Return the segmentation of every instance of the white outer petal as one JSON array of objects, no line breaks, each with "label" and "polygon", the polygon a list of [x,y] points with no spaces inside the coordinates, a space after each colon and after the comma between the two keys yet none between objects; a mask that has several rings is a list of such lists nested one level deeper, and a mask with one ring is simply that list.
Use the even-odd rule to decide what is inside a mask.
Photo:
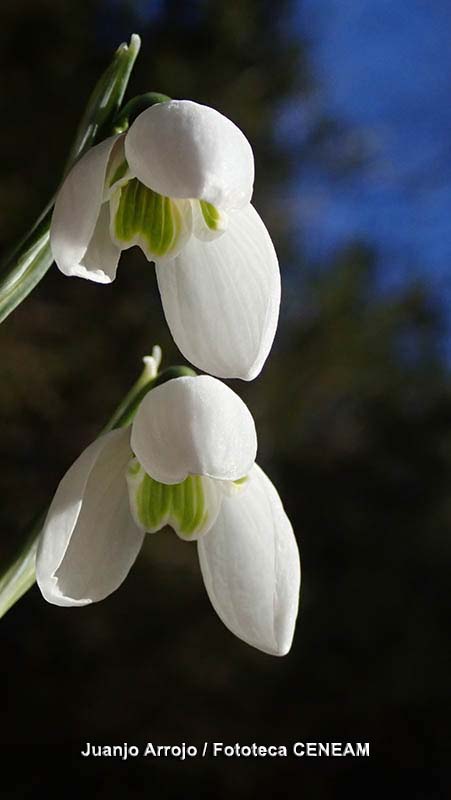
[{"label": "white outer petal", "polygon": [[87,264],[83,263],[95,231],[104,197],[104,183],[109,160],[113,149],[120,136],[113,136],[93,147],[77,162],[65,179],[58,193],[51,222],[50,241],[53,256],[58,267],[66,276],[78,276],[102,283],[109,283],[114,279],[120,251],[109,242],[101,239],[105,221],[101,220],[101,230],[96,232],[95,252],[91,251]]},{"label": "white outer petal", "polygon": [[133,174],[144,184],[160,194],[175,198],[202,199],[224,210],[239,208],[249,203],[252,195],[254,175],[254,161],[251,146],[241,130],[230,120],[214,109],[188,100],[174,100],[169,102],[159,103],[142,112],[132,124],[125,138],[125,150],[128,163]]},{"label": "white outer petal", "polygon": [[252,380],[259,374],[272,346],[277,326],[280,302],[280,275],[276,253],[265,225],[251,204],[247,207],[230,215],[228,228],[220,238],[210,242],[201,242],[193,236],[178,257],[170,264],[156,264],[157,279],[166,318],[174,340],[186,359],[201,369],[219,377]]},{"label": "white outer petal", "polygon": [[80,264],[72,270],[72,275],[79,277],[86,278],[99,283],[110,283],[115,279],[118,264],[121,253],[121,249],[114,244],[111,238],[110,231],[110,207],[109,203],[104,203],[100,210],[96,226],[87,250]]},{"label": "white outer petal", "polygon": [[79,606],[103,599],[117,589],[128,573],[141,547],[144,535],[136,526],[130,514],[125,472],[130,456],[129,429],[121,429],[101,436],[84,451],[68,471],[60,483],[48,512],[39,544],[36,563],[36,578],[45,600],[60,606]]},{"label": "white outer petal", "polygon": [[200,565],[206,589],[213,607],[226,626],[237,636],[249,644],[269,654],[281,656],[286,654],[291,647],[298,608],[300,581],[300,565],[299,554],[293,531],[278,494],[270,480],[256,464],[250,475],[249,486],[242,492],[230,497],[224,497],[218,519],[208,534],[197,542]]},{"label": "white outer petal", "polygon": [[210,376],[187,377],[170,380],[149,392],[142,401],[132,425],[131,443],[132,449],[144,470],[157,481],[168,484],[181,483],[189,474],[201,475],[222,480],[236,480],[247,474],[255,460],[257,442],[254,421],[245,404],[230,388]]}]

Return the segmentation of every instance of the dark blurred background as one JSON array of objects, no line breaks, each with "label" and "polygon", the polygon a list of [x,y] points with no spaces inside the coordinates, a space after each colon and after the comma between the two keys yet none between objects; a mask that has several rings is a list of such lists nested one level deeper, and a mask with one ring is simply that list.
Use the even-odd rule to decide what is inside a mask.
[{"label": "dark blurred background", "polygon": [[[71,139],[90,90],[117,45],[135,31],[142,35],[142,48],[127,96],[152,90],[213,105],[234,120],[252,141],[256,159],[255,203],[270,230],[280,257],[284,288],[280,326],[272,354],[258,381],[232,384],[252,409],[259,433],[259,461],[277,484],[300,543],[303,571],[301,610],[292,652],[282,660],[263,655],[235,639],[215,616],[203,588],[194,547],[165,532],[150,539],[127,582],[105,602],[79,610],[48,606],[34,587],[1,622],[3,690],[0,732],[5,797],[32,797],[38,780],[67,762],[61,795],[76,798],[75,778],[81,774],[99,797],[186,796],[186,781],[192,777],[199,797],[244,798],[274,793],[291,782],[309,798],[336,798],[363,782],[359,797],[380,797],[378,782],[369,782],[370,763],[349,759],[147,761],[87,763],[77,755],[83,743],[200,743],[207,741],[288,744],[297,741],[370,741],[372,768],[401,768],[412,798],[445,797],[450,751],[451,379],[451,260],[451,7],[448,0],[348,0],[151,2],[147,0],[16,0],[0,8],[0,243],[4,252],[26,230],[56,188]],[[62,276],[55,267],[0,329],[2,487],[0,557],[6,560],[21,540],[25,525],[51,496],[62,474],[98,431],[140,370],[140,357],[159,342],[167,365],[181,361],[164,322],[152,267],[137,249],[124,253],[116,282],[110,288]],[[21,754],[23,769],[8,771],[11,753]]]}]

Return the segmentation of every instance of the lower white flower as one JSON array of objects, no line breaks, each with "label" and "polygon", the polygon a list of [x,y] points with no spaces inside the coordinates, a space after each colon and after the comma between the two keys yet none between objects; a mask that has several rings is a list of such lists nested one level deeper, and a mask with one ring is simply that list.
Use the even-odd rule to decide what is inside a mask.
[{"label": "lower white flower", "polygon": [[278,321],[280,298],[280,275],[276,253],[267,229],[251,202],[255,165],[250,143],[236,125],[216,110],[188,100],[175,100],[156,104],[140,114],[125,134],[111,137],[90,149],[71,170],[57,196],[49,237],[56,264],[65,275],[81,277],[104,284],[114,281],[121,251],[138,244],[148,259],[154,261],[165,315],[176,344],[187,359],[202,370],[219,377],[252,380],[260,372],[272,345]]},{"label": "lower white flower", "polygon": [[142,400],[131,427],[102,435],[83,452],[62,479],[49,510],[38,549],[36,567],[37,582],[46,601],[63,606],[80,606],[101,600],[116,590],[126,577],[141,548],[145,532],[156,532],[169,523],[183,540],[197,540],[201,570],[208,595],[221,620],[234,634],[256,648],[275,655],[284,655],[290,650],[298,607],[300,580],[299,555],[293,531],[273,484],[255,463],[257,442],[253,419],[247,407],[231,389],[210,376],[175,378],[151,390]]}]

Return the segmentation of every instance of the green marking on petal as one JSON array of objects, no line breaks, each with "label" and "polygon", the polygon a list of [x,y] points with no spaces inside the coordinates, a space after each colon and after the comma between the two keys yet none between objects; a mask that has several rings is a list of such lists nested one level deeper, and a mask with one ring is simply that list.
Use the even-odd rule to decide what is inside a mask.
[{"label": "green marking on petal", "polygon": [[104,201],[110,200],[113,194],[117,192],[121,186],[125,185],[132,178],[125,155],[124,144],[124,137],[120,137],[114,145],[111,153],[105,178],[104,193]]},{"label": "green marking on petal", "polygon": [[222,229],[221,215],[217,208],[211,204],[200,199],[199,203],[203,217],[205,223],[210,230],[217,231]]},{"label": "green marking on petal", "polygon": [[146,474],[136,459],[132,459],[127,470],[127,479],[131,511],[138,526],[148,532],[156,532],[167,524],[173,527],[177,534],[184,539],[194,539],[208,531],[215,519],[219,508],[218,501],[220,494],[216,489],[212,480],[199,475],[189,476],[181,483],[169,485],[158,482]]},{"label": "green marking on petal", "polygon": [[146,187],[138,179],[133,178],[117,190],[112,199],[112,235],[117,244],[123,248],[129,247],[135,244],[139,245],[149,259],[158,258],[169,255],[180,248],[181,243],[189,232],[184,210],[190,206],[161,195]]},{"label": "green marking on petal", "polygon": [[248,475],[234,481],[220,481],[222,492],[227,496],[232,497],[236,495],[241,493],[246,490],[249,481],[249,477]]},{"label": "green marking on petal", "polygon": [[136,476],[139,472],[141,468],[139,462],[135,459],[131,461],[130,462],[128,466],[128,473],[132,476]]},{"label": "green marking on petal", "polygon": [[113,174],[108,179],[108,187],[110,188],[116,183],[125,177],[128,169],[128,165],[125,158],[115,169]]}]

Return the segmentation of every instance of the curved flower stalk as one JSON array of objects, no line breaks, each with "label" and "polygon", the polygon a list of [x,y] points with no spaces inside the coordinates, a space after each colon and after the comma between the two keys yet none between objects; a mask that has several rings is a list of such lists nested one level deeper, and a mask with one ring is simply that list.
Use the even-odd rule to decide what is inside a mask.
[{"label": "curved flower stalk", "polygon": [[252,646],[271,654],[284,655],[290,650],[298,606],[300,579],[299,555],[293,531],[273,484],[255,463],[257,443],[254,422],[246,406],[232,390],[210,376],[178,377],[151,390],[142,400],[131,426],[104,434],[83,452],[61,481],[49,510],[37,553],[36,578],[44,598],[60,606],[80,606],[103,599],[121,585],[142,547],[145,532],[156,533],[168,523],[183,540],[197,540],[201,571],[210,600],[222,621],[234,634]]},{"label": "curved flower stalk", "polygon": [[58,194],[51,226],[51,247],[57,265],[65,275],[82,277],[102,283],[111,283],[115,277],[121,251],[137,244],[148,259],[155,262],[158,284],[167,321],[176,344],[187,359],[201,369],[219,377],[251,380],[259,374],[271,348],[277,325],[280,300],[280,276],[276,254],[266,227],[251,203],[254,175],[254,161],[250,144],[236,125],[214,109],[185,99],[158,103],[140,113],[126,133],[111,137],[94,147],[75,165]]}]

